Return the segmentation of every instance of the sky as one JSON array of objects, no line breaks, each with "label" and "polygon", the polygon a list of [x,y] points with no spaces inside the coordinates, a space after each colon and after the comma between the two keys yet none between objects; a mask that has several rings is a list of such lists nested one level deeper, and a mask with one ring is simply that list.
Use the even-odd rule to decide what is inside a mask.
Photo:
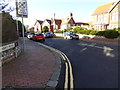
[{"label": "sky", "polygon": [[[117,0],[27,0],[28,12],[28,18],[24,18],[24,23],[25,25],[29,25],[29,27],[35,26],[34,25],[36,21],[36,19],[38,20],[42,20],[54,18],[54,12],[55,14],[55,18],[58,19],[59,19],[69,16],[71,12],[73,15],[73,19],[74,17],[75,22],[90,22],[92,20],[91,17],[92,14],[97,7],[101,5],[115,1]],[[9,4],[15,7],[15,0],[11,0],[13,1]],[[10,14],[14,17],[16,17],[16,11],[14,11]],[[17,19],[21,20],[21,17],[17,18]]]}]

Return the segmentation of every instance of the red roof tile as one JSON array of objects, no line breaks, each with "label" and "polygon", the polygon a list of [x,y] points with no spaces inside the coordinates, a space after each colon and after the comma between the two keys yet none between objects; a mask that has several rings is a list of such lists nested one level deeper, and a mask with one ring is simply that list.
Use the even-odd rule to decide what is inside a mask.
[{"label": "red roof tile", "polygon": [[62,22],[63,21],[59,19],[55,19],[55,23],[56,25],[60,25]]}]

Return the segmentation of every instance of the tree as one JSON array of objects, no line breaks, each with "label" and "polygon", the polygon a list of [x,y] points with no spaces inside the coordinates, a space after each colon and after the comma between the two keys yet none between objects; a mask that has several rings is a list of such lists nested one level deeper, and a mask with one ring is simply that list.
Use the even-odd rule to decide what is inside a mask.
[{"label": "tree", "polygon": [[74,30],[73,29],[72,27],[69,27],[65,30],[70,31]]},{"label": "tree", "polygon": [[29,28],[28,32],[33,32],[34,34],[34,27],[30,27],[32,28]]},{"label": "tree", "polygon": [[[21,21],[17,20],[18,24],[18,32],[21,37],[22,35],[22,25]],[[26,29],[24,25],[24,34],[26,31]],[[16,23],[16,20],[15,21]]]},{"label": "tree", "polygon": [[44,26],[42,30],[43,30],[44,33],[49,31],[49,28],[46,26]]},{"label": "tree", "polygon": [[8,13],[3,12],[1,13],[0,14],[2,14],[2,17],[1,16],[0,18],[2,18],[1,21],[2,19],[2,43],[5,43],[14,41],[18,39],[16,28],[16,22],[17,21],[13,20],[12,16]]},{"label": "tree", "polygon": [[10,12],[15,10],[16,9],[8,4],[13,0],[0,0],[0,12],[4,11],[5,12],[10,13]]},{"label": "tree", "polygon": [[26,32],[29,31],[29,25],[25,25]]}]

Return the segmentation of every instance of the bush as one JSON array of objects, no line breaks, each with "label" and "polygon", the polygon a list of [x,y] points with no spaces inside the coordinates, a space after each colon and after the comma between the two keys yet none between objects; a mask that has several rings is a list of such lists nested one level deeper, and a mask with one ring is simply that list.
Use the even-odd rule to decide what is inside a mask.
[{"label": "bush", "polygon": [[70,27],[69,27],[65,30],[70,31],[74,28]]},{"label": "bush", "polygon": [[116,31],[118,31],[119,35],[120,33],[120,27],[118,28],[113,29]]},{"label": "bush", "polygon": [[49,31],[49,28],[46,26],[44,26],[42,30],[43,30],[44,33]]},{"label": "bush", "polygon": [[85,29],[82,28],[77,26],[73,29],[74,33],[82,33],[80,34],[84,33],[81,31]]},{"label": "bush", "polygon": [[94,30],[90,30],[92,31],[88,34],[92,35],[96,35],[99,31]]},{"label": "bush", "polygon": [[96,31],[98,32],[94,35],[103,36],[104,36],[105,31]]},{"label": "bush", "polygon": [[118,31],[112,30],[108,30],[110,31],[105,31],[104,34],[105,37],[108,38],[112,39],[117,38],[120,34],[119,35]]},{"label": "bush", "polygon": [[83,30],[83,34],[89,35],[91,31],[92,30]]},{"label": "bush", "polygon": [[118,37],[120,34],[120,28],[117,28],[113,30],[97,31],[95,30],[86,30],[81,27],[76,27],[73,29],[75,33],[81,34],[92,35],[104,36],[104,37],[113,39]]},{"label": "bush", "polygon": [[64,30],[59,30],[54,33],[64,33]]}]

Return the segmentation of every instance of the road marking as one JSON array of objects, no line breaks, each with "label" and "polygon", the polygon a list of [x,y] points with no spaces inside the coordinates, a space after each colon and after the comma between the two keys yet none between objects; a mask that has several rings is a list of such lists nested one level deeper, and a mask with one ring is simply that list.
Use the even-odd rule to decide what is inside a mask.
[{"label": "road marking", "polygon": [[73,81],[75,79],[73,79],[72,66],[68,58],[64,53],[60,51],[60,53],[62,53],[65,57],[69,65],[70,69],[70,90],[73,90],[74,86]]},{"label": "road marking", "polygon": [[86,50],[88,48],[84,48],[79,52],[82,52]]},{"label": "road marking", "polygon": [[97,46],[94,44],[81,43],[79,43],[79,45],[92,47],[95,48],[97,48],[107,50],[114,50],[112,48],[105,46],[103,47]]},{"label": "road marking", "polygon": [[[68,61],[65,63],[66,69],[65,82],[64,86],[65,90],[68,90],[69,86],[68,88],[68,66],[70,69],[70,90],[73,90],[74,86],[73,82],[74,78],[73,80],[72,66],[67,56],[62,52],[61,51],[46,45],[41,43],[38,43],[38,44],[43,46],[58,53],[60,54],[65,61]],[[67,62],[68,62],[68,63],[67,64]]]},{"label": "road marking", "polygon": [[68,67],[67,63],[65,63],[66,69],[65,82],[64,86],[64,90],[66,90],[68,87]]}]

